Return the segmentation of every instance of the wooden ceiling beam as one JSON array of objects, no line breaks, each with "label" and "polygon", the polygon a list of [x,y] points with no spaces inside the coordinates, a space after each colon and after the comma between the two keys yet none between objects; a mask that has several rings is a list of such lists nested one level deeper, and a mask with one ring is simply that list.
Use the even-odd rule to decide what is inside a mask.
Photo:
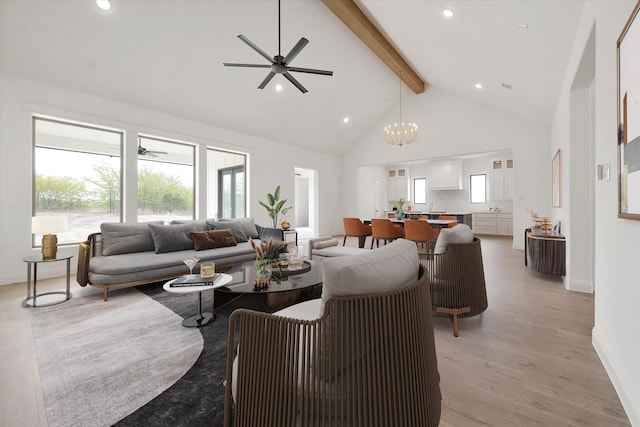
[{"label": "wooden ceiling beam", "polygon": [[428,86],[403,58],[400,54],[385,37],[367,17],[353,0],[322,0],[326,7],[330,10],[357,36],[409,87],[417,94],[423,93]]}]

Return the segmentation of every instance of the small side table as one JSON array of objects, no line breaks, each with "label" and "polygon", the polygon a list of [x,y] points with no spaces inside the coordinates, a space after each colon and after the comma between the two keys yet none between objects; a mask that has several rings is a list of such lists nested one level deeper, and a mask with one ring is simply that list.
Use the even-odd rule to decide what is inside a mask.
[{"label": "small side table", "polygon": [[291,228],[289,229],[282,229],[282,240],[286,243],[290,243],[295,242],[296,247],[298,244],[298,234],[296,230]]},{"label": "small side table", "polygon": [[215,320],[215,314],[212,312],[202,312],[202,292],[215,289],[217,287],[224,286],[234,278],[230,275],[223,273],[212,285],[200,285],[190,286],[172,287],[171,284],[177,279],[173,279],[167,282],[163,286],[164,290],[171,293],[184,294],[198,292],[198,310],[197,314],[184,319],[182,323],[183,327],[199,327],[208,324],[210,321]]},{"label": "small side table", "polygon": [[[44,307],[59,304],[72,298],[72,295],[70,291],[70,261],[73,255],[59,255],[52,259],[44,259],[41,254],[33,256],[26,257],[22,260],[28,264],[27,273],[27,297],[22,303],[23,306],[29,308]],[[60,261],[66,261],[66,292],[61,291],[47,292],[39,294],[37,292],[37,268],[39,263],[58,262]],[[37,304],[37,298],[46,295],[63,295],[63,298],[58,298],[52,302],[41,304]],[[33,294],[31,294],[31,290],[32,276],[33,278]]]}]

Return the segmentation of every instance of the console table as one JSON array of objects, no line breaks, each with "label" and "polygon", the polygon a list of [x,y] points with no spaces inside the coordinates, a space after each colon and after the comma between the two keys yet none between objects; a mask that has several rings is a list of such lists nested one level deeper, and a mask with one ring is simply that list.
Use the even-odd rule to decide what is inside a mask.
[{"label": "console table", "polygon": [[538,229],[533,229],[527,228],[525,231],[525,265],[534,270],[539,272],[556,275],[565,275],[566,271],[566,241],[564,236],[556,233],[544,234]]}]

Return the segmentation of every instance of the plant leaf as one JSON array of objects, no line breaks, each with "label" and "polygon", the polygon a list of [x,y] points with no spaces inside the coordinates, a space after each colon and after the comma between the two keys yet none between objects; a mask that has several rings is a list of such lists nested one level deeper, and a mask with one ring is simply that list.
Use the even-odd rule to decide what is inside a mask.
[{"label": "plant leaf", "polygon": [[274,195],[274,197],[276,201],[279,200],[280,196],[280,186],[278,185],[275,190]]}]

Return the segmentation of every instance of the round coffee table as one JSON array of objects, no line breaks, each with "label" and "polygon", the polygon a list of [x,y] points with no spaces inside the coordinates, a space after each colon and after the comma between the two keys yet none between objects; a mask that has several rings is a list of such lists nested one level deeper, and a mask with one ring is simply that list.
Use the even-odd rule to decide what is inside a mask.
[{"label": "round coffee table", "polygon": [[282,269],[284,274],[280,275],[274,274],[266,289],[255,289],[253,281],[256,277],[255,263],[251,261],[235,264],[228,273],[233,277],[226,285],[215,288],[217,292],[236,294],[266,294],[266,306],[269,311],[275,311],[294,303],[301,297],[309,293],[313,287],[322,284],[322,277],[320,263],[310,260],[304,260],[303,270],[291,271],[286,267]]},{"label": "round coffee table", "polygon": [[202,313],[202,292],[205,291],[214,289],[225,285],[232,281],[233,277],[231,275],[223,273],[215,279],[214,283],[210,285],[203,285],[197,284],[189,286],[172,287],[173,282],[177,280],[177,278],[166,282],[163,286],[164,290],[171,293],[184,294],[198,292],[198,313],[183,320],[182,325],[186,327],[199,327],[205,325],[214,319],[216,314],[209,312]]}]

